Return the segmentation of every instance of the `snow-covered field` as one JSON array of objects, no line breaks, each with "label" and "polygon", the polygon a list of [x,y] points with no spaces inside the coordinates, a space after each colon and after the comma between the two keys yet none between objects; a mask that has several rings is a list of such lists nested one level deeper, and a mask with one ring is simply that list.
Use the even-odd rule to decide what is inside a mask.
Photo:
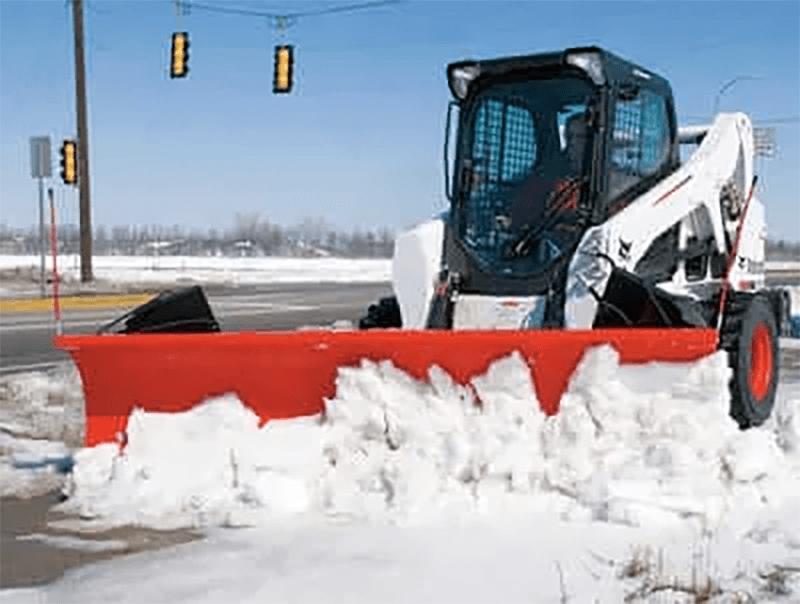
[{"label": "snow-covered field", "polygon": [[[385,282],[391,280],[391,259],[381,259],[245,257],[241,258],[177,256],[94,256],[93,261],[94,278],[101,283],[138,285],[188,283],[229,285],[263,283],[308,282]],[[0,271],[6,271],[6,283],[0,282],[0,296],[9,296],[13,291],[9,270],[28,271],[37,285],[40,262],[39,256],[0,255]],[[80,282],[79,258],[75,255],[57,257],[57,267],[65,284]],[[800,270],[800,262],[766,262],[767,270]],[[46,259],[46,270],[51,271],[52,261],[49,255]]]},{"label": "snow-covered field", "polygon": [[416,382],[387,363],[340,369],[337,393],[322,417],[270,423],[259,429],[256,417],[233,396],[218,398],[181,415],[135,413],[129,425],[129,444],[122,455],[113,444],[75,451],[73,472],[65,480],[62,445],[38,443],[39,452],[22,436],[71,441],[80,429],[80,388],[74,372],[7,377],[3,394],[3,483],[18,484],[29,493],[61,481],[70,497],[60,508],[78,514],[60,527],[87,531],[132,522],[159,528],[190,526],[206,529],[208,539],[155,553],[140,554],[75,569],[51,586],[0,592],[2,602],[263,602],[272,601],[411,602],[625,602],[693,602],[687,592],[709,592],[711,602],[800,602],[800,383],[781,383],[776,411],[766,426],[741,433],[727,415],[727,368],[723,352],[694,364],[620,367],[612,348],[591,350],[577,371],[556,417],[540,414],[526,366],[515,354],[499,361],[469,389],[454,384],[444,372],[433,369],[428,383]]},{"label": "snow-covered field", "polygon": [[765,264],[766,270],[793,271],[800,270],[800,261],[795,260],[793,261],[767,261]]},{"label": "snow-covered field", "polygon": [[[391,279],[391,261],[386,259],[303,258],[253,257],[231,258],[225,257],[157,256],[94,256],[92,261],[95,280],[100,283],[137,285],[162,284],[224,284],[228,285],[297,282],[385,282]],[[38,282],[40,259],[35,256],[0,255],[0,271],[5,271],[11,280],[9,272],[15,269],[31,272],[31,276]],[[57,257],[57,267],[65,285],[80,281],[80,267],[77,255]],[[0,283],[0,296],[7,296],[12,294],[12,283]],[[48,271],[52,270],[52,259],[47,256],[46,265]]]}]

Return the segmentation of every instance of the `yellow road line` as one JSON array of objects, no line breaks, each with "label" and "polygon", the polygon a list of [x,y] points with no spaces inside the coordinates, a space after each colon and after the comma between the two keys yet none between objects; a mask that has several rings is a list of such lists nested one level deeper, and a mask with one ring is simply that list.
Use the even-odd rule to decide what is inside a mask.
[{"label": "yellow road line", "polygon": [[[66,296],[59,299],[60,307],[64,309],[99,308],[105,308],[135,306],[145,303],[154,296],[150,293],[141,293],[137,294],[101,295]],[[52,298],[36,298],[34,299],[0,299],[0,312],[25,312],[50,311],[54,308]]]}]

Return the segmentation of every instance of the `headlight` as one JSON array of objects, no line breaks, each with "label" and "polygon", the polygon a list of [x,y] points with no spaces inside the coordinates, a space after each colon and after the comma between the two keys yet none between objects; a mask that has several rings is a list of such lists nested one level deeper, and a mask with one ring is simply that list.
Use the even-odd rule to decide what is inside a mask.
[{"label": "headlight", "polygon": [[477,78],[480,73],[480,68],[476,65],[471,65],[454,68],[450,74],[450,87],[452,92],[458,99],[463,100],[467,95],[471,83]]},{"label": "headlight", "polygon": [[595,84],[600,85],[604,84],[605,80],[602,63],[598,53],[594,52],[583,52],[579,53],[567,55],[566,62],[586,72]]}]

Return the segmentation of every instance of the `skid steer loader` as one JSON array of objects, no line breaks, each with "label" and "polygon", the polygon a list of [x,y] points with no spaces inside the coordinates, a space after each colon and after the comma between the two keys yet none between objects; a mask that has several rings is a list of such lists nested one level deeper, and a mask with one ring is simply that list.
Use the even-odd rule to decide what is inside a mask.
[{"label": "skid steer loader", "polygon": [[[360,328],[497,329],[715,328],[719,331],[719,347],[728,351],[733,371],[731,413],[742,428],[761,424],[771,414],[778,375],[778,336],[790,334],[789,292],[765,289],[764,245],[766,237],[764,207],[755,196],[755,150],[753,127],[746,114],[719,114],[711,126],[678,127],[670,84],[659,76],[594,46],[519,58],[454,63],[448,67],[449,86],[455,98],[448,111],[459,110],[452,172],[446,141],[445,164],[449,210],[439,218],[397,238],[394,263],[395,297],[380,300],[360,322]],[[700,146],[681,163],[681,145]],[[668,346],[673,334],[661,332],[661,344]]]},{"label": "skid steer loader", "polygon": [[[388,360],[421,380],[435,363],[463,384],[501,358],[517,350],[529,364],[539,404],[545,413],[554,414],[578,361],[589,347],[608,343],[617,349],[622,363],[696,360],[719,349],[728,350],[731,368],[731,414],[742,429],[764,423],[772,409],[778,377],[778,336],[789,331],[789,293],[764,288],[764,208],[755,195],[755,144],[752,124],[744,113],[721,114],[708,126],[679,128],[669,82],[600,48],[589,47],[529,56],[453,63],[446,69],[453,100],[448,107],[444,157],[448,211],[397,238],[393,263],[394,296],[372,305],[356,331],[319,330],[291,332],[197,333],[199,324],[216,325],[205,306],[201,322],[188,317],[192,328],[180,330],[180,320],[138,328],[159,304],[180,304],[180,296],[154,300],[128,318],[124,333],[57,337],[54,344],[68,351],[79,367],[86,395],[87,445],[122,438],[130,410],[183,411],[211,396],[233,391],[264,420],[316,414],[335,392],[337,368],[367,360]],[[693,153],[681,162],[681,144]],[[181,312],[161,312],[174,320]]]}]

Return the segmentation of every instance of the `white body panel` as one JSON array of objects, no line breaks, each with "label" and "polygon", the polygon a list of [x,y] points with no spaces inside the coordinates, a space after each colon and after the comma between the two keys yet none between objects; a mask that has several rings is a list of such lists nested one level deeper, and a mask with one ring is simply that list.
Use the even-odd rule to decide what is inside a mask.
[{"label": "white body panel", "polygon": [[724,225],[719,201],[722,187],[733,177],[741,149],[744,162],[743,177],[743,193],[745,198],[749,195],[753,176],[753,140],[751,123],[745,114],[720,114],[700,146],[682,167],[643,195],[603,225],[617,243],[620,238],[632,244],[627,254],[621,254],[622,246],[616,245],[612,255],[618,266],[632,271],[654,239],[664,231],[680,220],[686,219],[691,212],[702,205],[708,213],[718,251],[725,253],[725,240],[723,229],[727,225],[730,234],[735,236],[735,224]]},{"label": "white body panel", "polygon": [[475,295],[458,295],[453,316],[453,329],[521,329],[540,326],[544,315],[544,308],[545,300],[543,296],[511,297],[499,297]]},{"label": "white body panel", "polygon": [[596,253],[609,255],[609,231],[602,225],[597,227],[590,228],[583,237],[570,264],[567,277],[567,289],[565,298],[564,327],[568,329],[590,329],[592,325],[596,314],[598,303],[590,291],[590,286],[599,296],[603,295],[607,281],[611,274],[612,267],[608,261],[597,257]]},{"label": "white body panel", "polygon": [[765,210],[764,205],[754,199],[751,203],[745,220],[745,224],[742,234],[736,260],[731,271],[730,280],[733,288],[737,290],[758,290],[765,287],[765,244],[767,236],[765,218]]},{"label": "white body panel", "polygon": [[414,329],[421,329],[425,327],[429,307],[431,302],[441,266],[444,226],[441,220],[433,219],[399,235],[395,242],[392,267],[393,289],[399,303],[403,328]]},{"label": "white body panel", "polygon": [[[719,253],[727,254],[726,237],[733,243],[739,222],[725,220],[720,202],[723,186],[736,179],[745,200],[750,193],[753,181],[754,151],[752,128],[749,118],[741,113],[719,115],[695,153],[677,170],[603,224],[588,230],[581,242],[569,268],[565,309],[565,327],[576,329],[591,329],[598,303],[585,285],[590,284],[601,297],[611,271],[611,262],[594,256],[595,251],[607,254],[617,267],[635,273],[636,266],[656,238],[674,225],[680,223],[679,249],[684,249],[687,239],[693,235],[699,238],[712,237]],[[732,289],[758,289],[764,287],[764,245],[766,234],[763,204],[753,195],[749,205],[738,249],[736,265],[729,276]],[[666,291],[705,299],[721,287],[721,279],[712,279],[708,273],[703,279],[687,279],[684,262],[680,261],[672,281],[659,284]]]}]

